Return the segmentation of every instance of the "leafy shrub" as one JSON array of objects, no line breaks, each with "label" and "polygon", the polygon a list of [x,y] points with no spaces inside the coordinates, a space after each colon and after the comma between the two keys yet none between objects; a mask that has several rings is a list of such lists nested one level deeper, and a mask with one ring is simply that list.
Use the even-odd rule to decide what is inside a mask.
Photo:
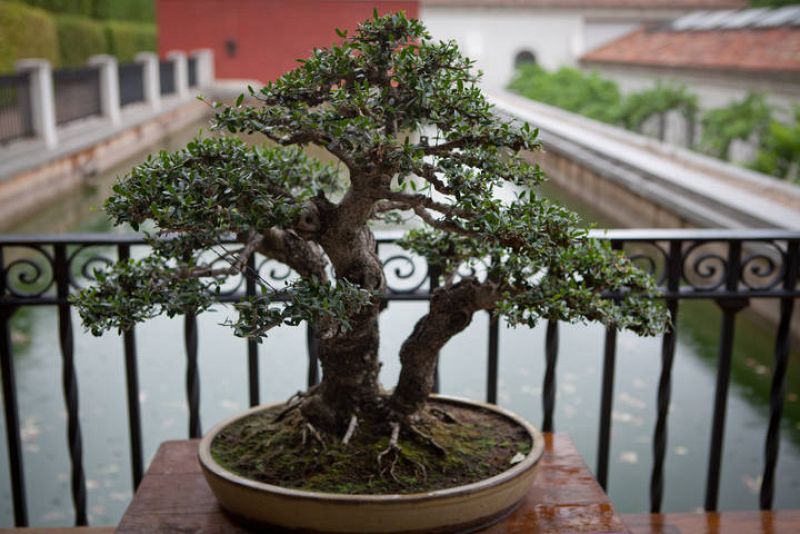
[{"label": "leafy shrub", "polygon": [[84,64],[89,57],[96,54],[108,53],[109,48],[103,24],[87,17],[80,17],[68,15],[60,15],[55,18],[58,34],[60,61],[60,66],[74,66]]},{"label": "leafy shrub", "polygon": [[5,2],[0,1],[0,60],[0,72],[10,72],[14,70],[14,64],[15,60],[27,57],[33,57],[47,59],[56,64],[59,57],[57,32],[55,23],[50,15],[44,11],[17,3]]},{"label": "leafy shrub", "polygon": [[16,0],[26,4],[52,12],[52,13],[88,16],[92,15],[94,0]]},{"label": "leafy shrub", "polygon": [[667,113],[671,111],[679,111],[687,121],[693,122],[697,113],[697,97],[689,93],[684,86],[667,83],[658,82],[654,87],[629,94],[624,99],[615,121],[630,130],[639,131],[644,123],[651,117]]},{"label": "leafy shrub", "polygon": [[758,171],[777,177],[797,182],[800,178],[798,168],[800,164],[800,105],[794,109],[793,123],[785,124],[776,120],[772,120],[762,139],[761,148],[755,160],[750,166]]},{"label": "leafy shrub", "polygon": [[621,101],[620,91],[616,83],[601,77],[595,73],[586,74],[575,68],[564,67],[554,72],[549,72],[534,64],[521,64],[508,88],[526,97],[598,120],[611,123],[615,121],[615,115]]},{"label": "leafy shrub", "polygon": [[133,21],[146,22],[153,22],[155,19],[155,0],[93,0],[93,15],[97,18],[107,20],[107,19]]},{"label": "leafy shrub", "polygon": [[110,53],[116,56],[119,62],[131,61],[138,52],[145,51],[154,51],[157,47],[157,34],[155,25],[151,24],[123,22],[119,21],[107,21],[105,25],[106,36],[108,43]]},{"label": "leafy shrub", "polygon": [[730,147],[734,140],[748,140],[754,133],[757,139],[762,140],[770,126],[772,113],[763,95],[750,93],[742,101],[734,102],[724,107],[713,109],[705,113],[702,119],[703,131],[700,146],[701,150],[706,153],[722,159],[728,159]]}]

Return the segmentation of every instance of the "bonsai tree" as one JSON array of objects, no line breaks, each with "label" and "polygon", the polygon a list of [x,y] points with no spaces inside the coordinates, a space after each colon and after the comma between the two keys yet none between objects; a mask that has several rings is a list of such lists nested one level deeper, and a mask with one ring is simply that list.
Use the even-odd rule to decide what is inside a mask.
[{"label": "bonsai tree", "polygon": [[[227,321],[237,336],[262,339],[272,327],[309,321],[318,330],[322,382],[289,404],[322,439],[350,436],[355,425],[376,427],[396,445],[398,434],[411,432],[432,389],[437,355],[447,341],[467,327],[476,312],[484,310],[504,317],[509,324],[534,326],[540,317],[565,321],[591,320],[649,335],[664,329],[666,315],[654,299],[653,281],[607,244],[590,238],[573,213],[539,196],[534,187],[544,179],[539,169],[520,155],[540,148],[536,130],[498,117],[477,86],[472,61],[461,56],[454,42],[433,42],[421,23],[399,14],[375,15],[350,36],[338,31],[342,44],[319,50],[286,75],[250,95],[258,105],[245,104],[242,96],[232,105],[215,105],[214,130],[231,134],[262,134],[270,143],[254,147],[229,134],[198,139],[174,154],[164,152],[132,170],[116,187],[105,208],[117,223],[128,223],[135,229],[150,220],[158,230],[148,235],[153,251],[144,259],[123,261],[97,275],[96,283],[75,297],[85,326],[97,335],[108,329],[123,329],[160,314],[197,313],[209,307],[226,278],[244,275],[251,255],[257,253],[289,265],[300,277],[286,287],[277,288],[257,277],[261,295],[235,304],[235,315]],[[386,282],[370,223],[400,218],[418,222],[400,244],[438,267],[440,285],[431,296],[428,312],[420,319],[400,349],[401,373],[395,388],[386,392],[379,382],[379,318]],[[336,164],[321,164],[303,150],[311,144],[329,153]],[[512,200],[501,200],[496,193],[504,186],[514,192]],[[457,274],[464,265],[476,266],[474,277]],[[233,235],[240,245],[228,245]]]}]

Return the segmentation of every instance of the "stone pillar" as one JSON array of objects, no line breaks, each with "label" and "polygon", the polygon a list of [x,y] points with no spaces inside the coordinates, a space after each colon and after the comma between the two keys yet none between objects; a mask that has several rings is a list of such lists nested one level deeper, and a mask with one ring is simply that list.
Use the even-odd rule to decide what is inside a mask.
[{"label": "stone pillar", "polygon": [[58,143],[56,127],[55,102],[51,65],[48,61],[41,59],[25,59],[15,62],[15,68],[18,73],[26,72],[29,76],[30,101],[33,127],[36,135],[44,141],[46,147],[51,148],[55,147]]},{"label": "stone pillar", "polygon": [[192,52],[190,56],[196,59],[197,77],[198,87],[203,88],[208,87],[213,84],[215,78],[214,65],[214,55],[212,49],[200,49]]},{"label": "stone pillar", "polygon": [[121,121],[120,108],[120,97],[118,63],[115,57],[108,55],[102,54],[90,57],[88,61],[89,65],[99,68],[100,74],[100,90],[102,114],[114,125],[118,125]]},{"label": "stone pillar", "polygon": [[142,65],[143,71],[144,98],[151,108],[156,109],[160,108],[160,76],[158,56],[154,53],[150,52],[141,52],[135,55],[135,61]]},{"label": "stone pillar", "polygon": [[166,56],[168,60],[172,61],[174,66],[175,86],[175,91],[178,96],[183,97],[187,97],[189,94],[188,79],[188,68],[187,57],[185,53],[181,51],[171,51]]}]

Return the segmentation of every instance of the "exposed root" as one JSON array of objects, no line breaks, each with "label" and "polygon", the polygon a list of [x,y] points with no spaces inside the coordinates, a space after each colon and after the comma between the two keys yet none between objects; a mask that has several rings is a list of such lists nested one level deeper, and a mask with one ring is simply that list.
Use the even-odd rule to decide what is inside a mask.
[{"label": "exposed root", "polygon": [[446,457],[448,453],[446,449],[441,445],[430,435],[426,433],[414,425],[409,425],[410,432],[419,438],[425,443],[433,448],[441,455]]},{"label": "exposed root", "polygon": [[288,415],[292,411],[299,408],[302,403],[302,399],[307,395],[304,393],[299,391],[287,399],[285,407],[279,412],[274,416],[273,422],[279,422]]},{"label": "exposed root", "polygon": [[400,430],[400,423],[392,422],[390,426],[392,430],[388,446],[380,452],[377,458],[381,479],[384,479],[384,474],[387,469],[383,464],[384,457],[391,454],[392,458],[388,468],[389,474],[395,482],[402,485],[407,485],[397,477],[395,470],[400,460],[403,459],[414,465],[416,471],[421,474],[422,481],[427,481],[427,470],[423,464],[403,454],[402,448],[398,445]]},{"label": "exposed root", "polygon": [[311,434],[315,440],[319,442],[323,449],[327,450],[327,445],[319,432],[310,422],[306,422],[304,430],[304,445],[305,443],[305,430],[307,429]]},{"label": "exposed root", "polygon": [[342,445],[348,445],[354,434],[358,425],[358,418],[354,413],[351,417],[347,430],[342,440]]},{"label": "exposed root", "polygon": [[441,420],[448,423],[457,424],[461,424],[461,421],[453,415],[448,411],[442,408],[436,407],[430,408],[430,414],[437,416]]}]

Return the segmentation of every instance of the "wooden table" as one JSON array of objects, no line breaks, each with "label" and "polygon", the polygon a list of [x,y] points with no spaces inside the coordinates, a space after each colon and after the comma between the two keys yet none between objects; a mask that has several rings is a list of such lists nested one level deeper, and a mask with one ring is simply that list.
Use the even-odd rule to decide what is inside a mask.
[{"label": "wooden table", "polygon": [[[481,531],[485,534],[516,533],[582,533],[587,532],[624,533],[628,531],[609,500],[589,471],[571,440],[565,435],[547,434],[546,447],[535,482],[522,505],[502,522]],[[218,505],[201,472],[196,456],[198,441],[169,441],[161,445],[136,494],[120,523],[117,532],[122,534],[162,532],[243,533],[245,529],[231,520]]]}]

